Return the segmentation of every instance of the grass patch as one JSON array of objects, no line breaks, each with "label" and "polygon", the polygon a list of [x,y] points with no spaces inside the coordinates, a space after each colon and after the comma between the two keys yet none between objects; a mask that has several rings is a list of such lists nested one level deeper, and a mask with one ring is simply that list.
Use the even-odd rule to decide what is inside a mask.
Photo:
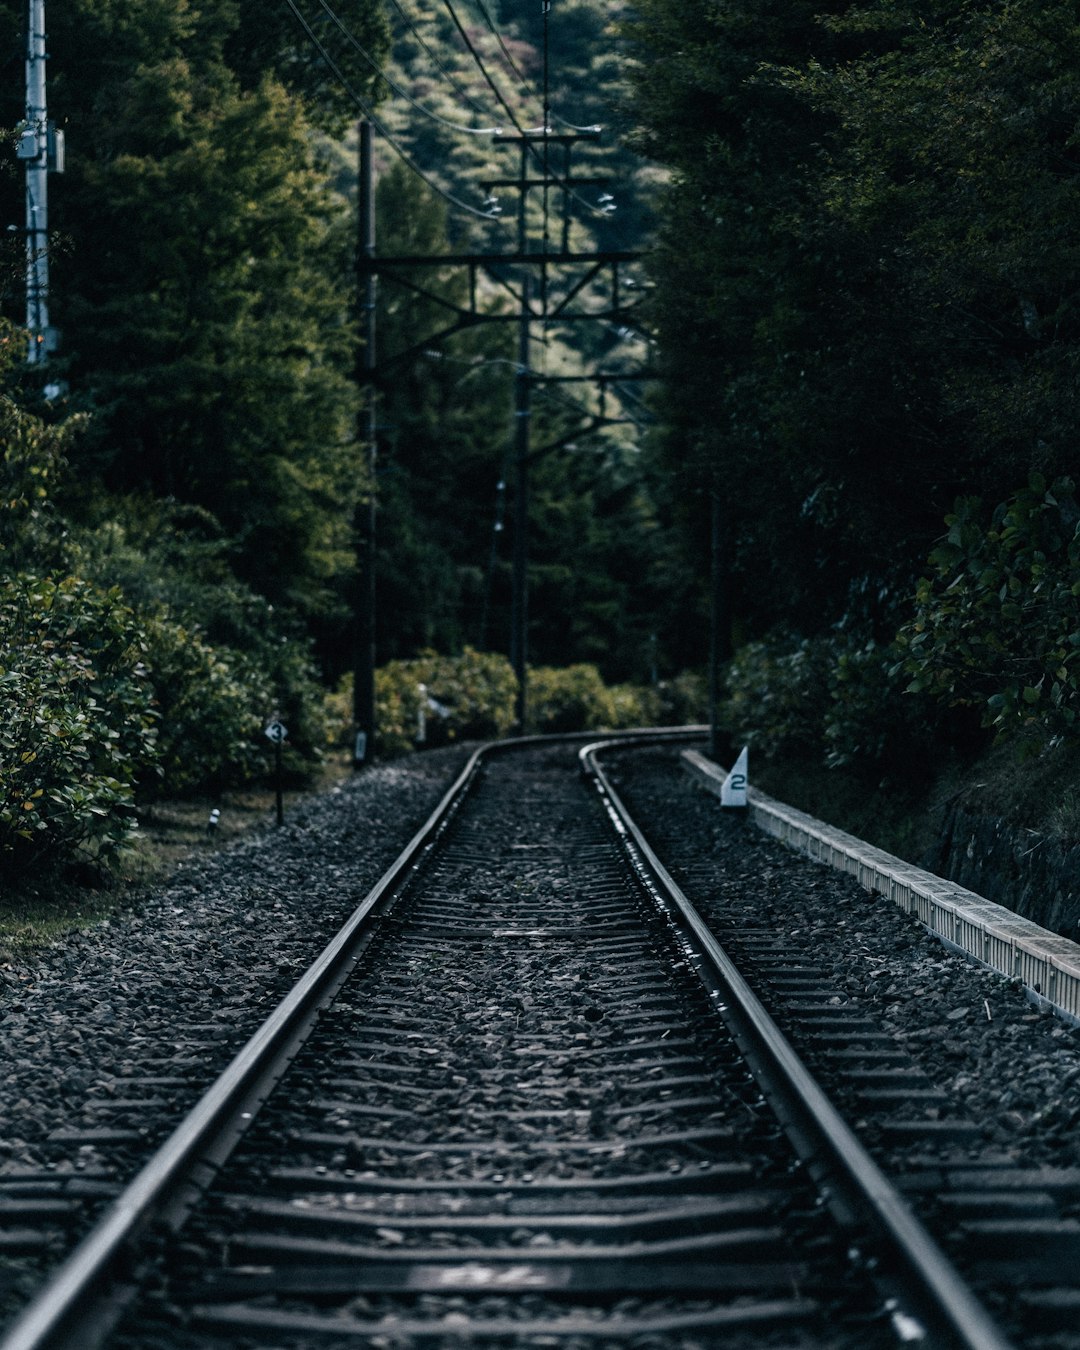
[{"label": "grass patch", "polygon": [[965,809],[971,812],[1004,818],[1011,824],[1068,841],[1080,840],[1080,766],[1075,749],[1059,745],[1022,759],[1014,747],[1004,744],[992,748],[974,765],[957,795]]},{"label": "grass patch", "polygon": [[31,956],[34,952],[59,940],[74,928],[85,928],[108,917],[117,907],[113,893],[95,890],[58,878],[39,887],[29,883],[10,892],[6,888],[0,903],[0,962],[9,963]]},{"label": "grass patch", "polygon": [[[104,873],[89,865],[66,874],[42,872],[0,889],[0,962],[11,962],[32,957],[35,952],[62,939],[70,931],[88,928],[136,902],[147,889],[165,883],[182,862],[194,854],[211,853],[258,828],[273,828],[277,801],[273,788],[260,787],[183,800],[159,802],[139,814],[139,833],[111,873]],[[327,790],[351,775],[351,763],[343,758],[324,765],[316,779],[303,790],[284,793],[285,810],[308,794]],[[207,828],[210,812],[215,806],[221,811],[219,825],[212,831]]]}]

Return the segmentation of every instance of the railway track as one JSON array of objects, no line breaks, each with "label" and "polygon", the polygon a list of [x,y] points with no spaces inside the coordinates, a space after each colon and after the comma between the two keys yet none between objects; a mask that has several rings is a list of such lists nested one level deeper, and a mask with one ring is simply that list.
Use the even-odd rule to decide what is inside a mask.
[{"label": "railway track", "polygon": [[454,1344],[624,1344],[869,1350],[899,1343],[1005,1350],[1007,1343],[844,1125],[629,821],[593,758],[583,780],[574,750],[559,744],[512,749],[475,759],[437,813],[289,997],[0,1343],[0,1350],[184,1347]]},{"label": "railway track", "polygon": [[[1058,1117],[1070,1118],[1063,1101],[1075,1096],[1077,1035],[1052,1016],[1035,1013],[1014,983],[946,954],[918,924],[901,916],[889,897],[873,897],[857,883],[800,860],[776,870],[775,850],[764,835],[720,817],[713,799],[685,790],[688,780],[671,755],[633,756],[617,765],[617,783],[636,814],[657,824],[651,837],[765,1006],[870,1151],[1020,1346],[1073,1350],[1080,1345],[1080,1169]],[[1047,1076],[1042,1103],[1022,1071],[1025,1056],[1037,1062],[1050,1046],[1065,1050]],[[716,846],[723,834],[734,844],[740,870],[760,869],[755,886],[727,875]],[[1011,1098],[1031,1095],[1027,1121],[1007,1109]],[[922,1016],[912,1012],[926,998]]]}]

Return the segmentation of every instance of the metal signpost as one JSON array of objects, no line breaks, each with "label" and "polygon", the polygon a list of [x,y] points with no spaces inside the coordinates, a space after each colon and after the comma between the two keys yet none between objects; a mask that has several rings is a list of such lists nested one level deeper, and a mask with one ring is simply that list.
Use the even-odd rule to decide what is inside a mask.
[{"label": "metal signpost", "polygon": [[276,806],[276,822],[278,828],[284,824],[282,769],[282,746],[288,735],[287,729],[279,719],[275,718],[265,727],[265,734],[275,746],[275,784]]}]

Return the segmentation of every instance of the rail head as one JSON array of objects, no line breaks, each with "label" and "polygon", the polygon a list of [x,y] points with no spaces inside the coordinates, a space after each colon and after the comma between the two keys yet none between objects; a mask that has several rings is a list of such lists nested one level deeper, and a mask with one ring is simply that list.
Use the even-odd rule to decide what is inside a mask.
[{"label": "rail head", "polygon": [[[809,1161],[824,1162],[842,1186],[847,1206],[871,1227],[874,1237],[917,1282],[923,1292],[918,1311],[919,1319],[936,1323],[937,1335],[929,1344],[945,1343],[967,1350],[1016,1350],[979,1301],[841,1116],[686,896],[654,852],[599,763],[601,753],[625,749],[634,744],[621,737],[589,743],[579,753],[583,772],[592,780],[628,852],[632,865],[669,919],[700,957],[709,977],[721,990],[720,1012],[739,1041],[767,1071],[766,1092],[797,1149],[811,1151]],[[911,1314],[898,1306],[891,1311],[895,1321]]]},{"label": "rail head", "polygon": [[[129,1280],[140,1238],[151,1230],[177,1230],[204,1189],[249,1128],[266,1096],[281,1076],[350,971],[369,936],[374,916],[388,903],[455,814],[487,756],[544,745],[569,745],[596,737],[595,732],[513,738],[478,746],[429,817],[292,989],[277,1006],[39,1292],[10,1325],[0,1344],[0,1350],[95,1350],[123,1312],[123,1300],[113,1292]],[[692,739],[702,734],[704,727],[644,729],[621,734],[627,743]]]},{"label": "rail head", "polygon": [[178,1228],[205,1186],[250,1126],[261,1104],[314,1026],[319,1013],[349,973],[377,909],[392,895],[448,822],[467,791],[489,747],[481,746],[474,752],[427,820],[303,975],[111,1205],[104,1215],[11,1325],[0,1343],[0,1350],[91,1350],[107,1335],[121,1310],[105,1292],[127,1278],[138,1239],[153,1227]]}]

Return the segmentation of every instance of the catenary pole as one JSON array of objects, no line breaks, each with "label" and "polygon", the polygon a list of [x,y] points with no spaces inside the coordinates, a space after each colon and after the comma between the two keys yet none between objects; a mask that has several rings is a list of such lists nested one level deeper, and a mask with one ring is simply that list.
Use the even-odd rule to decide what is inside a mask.
[{"label": "catenary pole", "polygon": [[731,656],[730,621],[727,568],[725,554],[725,513],[721,487],[714,469],[710,493],[710,606],[708,692],[710,736],[709,749],[711,757],[719,762],[724,750],[719,723],[719,708],[723,667]]},{"label": "catenary pole", "polygon": [[48,126],[46,96],[45,0],[27,0],[26,85],[25,129],[20,140],[19,156],[25,160],[26,188],[26,325],[30,336],[28,358],[30,364],[40,364],[47,359],[49,322],[48,197]]},{"label": "catenary pole", "polygon": [[360,374],[364,392],[362,439],[366,446],[369,480],[366,499],[358,506],[356,521],[357,549],[357,592],[355,617],[354,706],[355,737],[354,764],[357,768],[373,754],[376,731],[375,695],[376,547],[376,476],[377,462],[376,343],[375,196],[371,122],[364,120],[359,123],[359,271],[363,345]]},{"label": "catenary pole", "polygon": [[517,681],[516,722],[519,734],[525,734],[527,721],[528,599],[527,570],[528,548],[528,480],[531,404],[530,339],[531,295],[531,276],[526,272],[522,285],[517,372],[515,378],[514,447],[515,478],[511,634],[511,661]]}]

